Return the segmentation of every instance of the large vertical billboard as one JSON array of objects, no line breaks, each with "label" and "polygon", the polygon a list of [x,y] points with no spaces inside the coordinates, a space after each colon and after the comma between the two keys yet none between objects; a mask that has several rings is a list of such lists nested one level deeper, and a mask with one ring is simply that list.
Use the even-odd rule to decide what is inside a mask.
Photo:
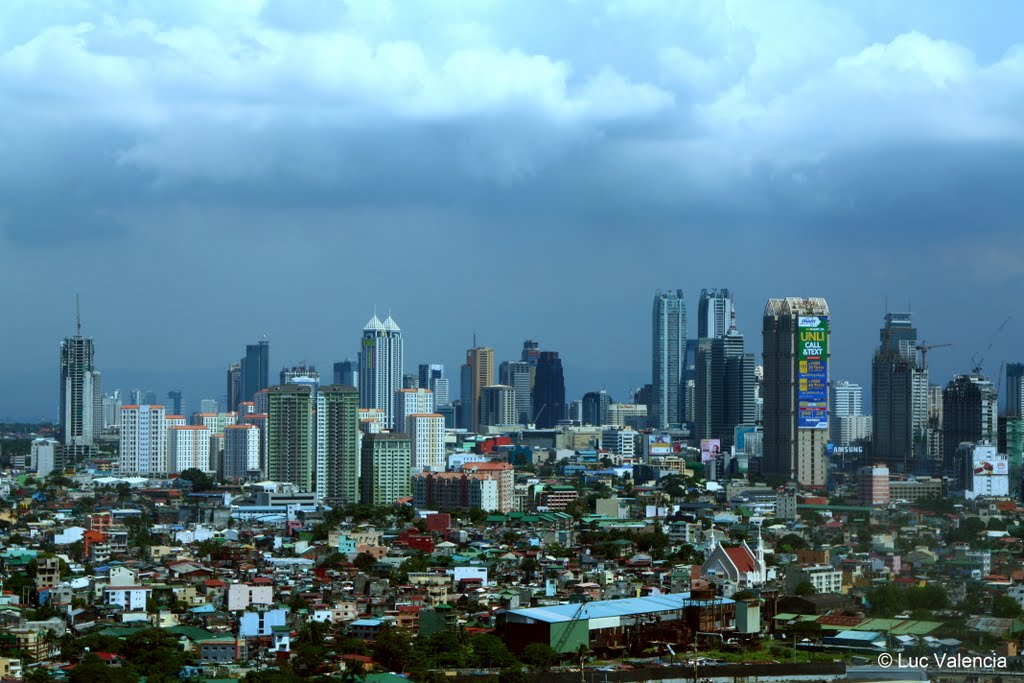
[{"label": "large vertical billboard", "polygon": [[717,459],[721,456],[721,439],[701,439],[701,461],[704,463]]},{"label": "large vertical billboard", "polygon": [[829,329],[827,316],[798,316],[798,327],[797,358],[798,363],[797,386],[798,429],[828,429],[828,345]]}]

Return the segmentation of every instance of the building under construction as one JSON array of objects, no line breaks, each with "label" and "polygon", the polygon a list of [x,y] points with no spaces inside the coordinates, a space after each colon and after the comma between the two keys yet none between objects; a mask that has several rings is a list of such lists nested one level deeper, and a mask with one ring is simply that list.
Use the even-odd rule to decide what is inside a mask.
[{"label": "building under construction", "polygon": [[732,600],[716,596],[712,590],[694,590],[690,592],[512,610],[505,615],[504,634],[506,642],[512,651],[519,652],[528,644],[537,642],[548,644],[559,654],[576,652],[582,644],[597,653],[638,656],[658,642],[671,644],[673,648],[685,648],[695,641],[697,634],[730,632],[734,630],[736,603]]}]

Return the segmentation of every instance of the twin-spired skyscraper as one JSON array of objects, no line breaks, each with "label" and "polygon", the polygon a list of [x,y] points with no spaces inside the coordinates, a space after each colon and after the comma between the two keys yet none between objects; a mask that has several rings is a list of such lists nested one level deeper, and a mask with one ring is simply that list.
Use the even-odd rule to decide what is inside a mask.
[{"label": "twin-spired skyscraper", "polygon": [[403,351],[403,340],[400,328],[389,315],[383,323],[375,314],[363,329],[359,362],[359,407],[383,410],[386,428],[401,431],[405,426],[395,424],[395,392],[403,388],[402,382],[404,362]]}]

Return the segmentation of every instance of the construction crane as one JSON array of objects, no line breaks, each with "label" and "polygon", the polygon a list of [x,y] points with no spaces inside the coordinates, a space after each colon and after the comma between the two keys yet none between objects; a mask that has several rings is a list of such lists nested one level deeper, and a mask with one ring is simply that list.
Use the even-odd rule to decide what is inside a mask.
[{"label": "construction crane", "polygon": [[914,348],[921,353],[922,365],[922,369],[927,369],[927,352],[932,349],[952,346],[952,343],[934,344],[929,345],[922,339],[922,343],[915,346]]},{"label": "construction crane", "polygon": [[980,359],[978,352],[972,354],[971,361],[973,371],[978,373],[982,372],[985,355],[991,350],[996,339],[1013,317],[1009,315],[994,332],[984,352],[982,353]]},{"label": "construction crane", "polygon": [[995,394],[997,398],[997,402],[1000,394],[1002,381],[1004,374],[1005,360],[1001,362],[998,374]]},{"label": "construction crane", "polygon": [[584,600],[569,619],[563,632],[553,649],[553,651],[545,667],[549,668],[554,658],[559,656],[561,650],[567,641],[575,626],[582,618],[587,604],[587,600]]}]

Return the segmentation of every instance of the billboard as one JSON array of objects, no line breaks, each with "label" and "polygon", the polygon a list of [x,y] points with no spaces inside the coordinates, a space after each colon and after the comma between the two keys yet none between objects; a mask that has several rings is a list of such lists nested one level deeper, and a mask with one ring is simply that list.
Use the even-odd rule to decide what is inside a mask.
[{"label": "billboard", "polygon": [[828,429],[828,344],[829,328],[827,316],[798,316],[797,363],[797,404],[799,429]]},{"label": "billboard", "polygon": [[706,463],[721,456],[721,443],[720,439],[701,439],[701,462]]},{"label": "billboard", "polygon": [[995,453],[993,449],[975,449],[973,457],[973,472],[975,477],[990,476],[1004,476],[1008,475],[1008,462],[1005,456]]},{"label": "billboard", "polygon": [[674,446],[671,440],[671,436],[666,434],[651,434],[647,436],[647,454],[654,456],[667,456],[679,451],[678,446]]}]

